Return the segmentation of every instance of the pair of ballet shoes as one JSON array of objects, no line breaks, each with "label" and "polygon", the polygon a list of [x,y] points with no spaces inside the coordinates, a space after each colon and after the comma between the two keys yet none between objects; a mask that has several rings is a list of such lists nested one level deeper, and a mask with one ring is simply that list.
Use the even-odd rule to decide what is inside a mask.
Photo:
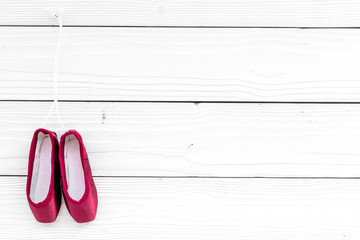
[{"label": "pair of ballet shoes", "polygon": [[95,219],[97,210],[98,203],[97,190],[92,175],[88,157],[81,135],[76,130],[70,130],[63,134],[59,143],[55,132],[54,132],[42,128],[35,131],[30,148],[26,194],[30,208],[36,220],[43,223],[49,223],[55,221],[59,212],[61,204],[61,196],[63,195],[65,203],[70,214],[76,222],[82,223],[91,221]]}]

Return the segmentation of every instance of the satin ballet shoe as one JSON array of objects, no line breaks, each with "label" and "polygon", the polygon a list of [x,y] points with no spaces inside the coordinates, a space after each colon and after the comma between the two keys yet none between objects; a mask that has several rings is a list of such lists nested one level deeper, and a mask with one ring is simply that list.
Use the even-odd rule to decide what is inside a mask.
[{"label": "satin ballet shoe", "polygon": [[75,221],[79,223],[89,222],[95,219],[97,210],[98,202],[97,191],[92,175],[87,153],[81,136],[76,130],[69,130],[62,136],[60,141],[59,158],[62,180],[62,186],[64,198],[68,210]]},{"label": "satin ballet shoe", "polygon": [[34,133],[30,149],[28,167],[28,171],[26,191],[27,199],[31,210],[36,220],[43,223],[48,223],[53,222],[56,220],[61,204],[60,170],[59,167],[58,156],[59,144],[55,133],[45,129],[38,129]]}]

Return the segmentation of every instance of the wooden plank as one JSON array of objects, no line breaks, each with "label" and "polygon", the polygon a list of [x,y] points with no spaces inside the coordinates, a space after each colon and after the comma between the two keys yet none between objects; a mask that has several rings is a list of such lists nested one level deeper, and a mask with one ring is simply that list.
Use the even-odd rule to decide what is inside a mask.
[{"label": "wooden plank", "polygon": [[301,1],[293,0],[254,0],[250,1],[242,0],[233,1],[227,0],[200,0],[196,1],[178,0],[163,1],[159,0],[126,0],[118,1],[104,0],[100,2],[93,0],[86,0],[76,1],[66,0],[61,2],[46,0],[35,0],[31,1],[21,0],[3,0],[0,4],[0,25],[56,25],[56,21],[47,9],[55,11],[60,8],[63,12],[64,24],[69,25],[88,25],[105,26],[110,25],[125,26],[243,26],[310,27],[360,27],[360,2],[355,0],[305,0]]},{"label": "wooden plank", "polygon": [[[360,177],[360,150],[358,146],[360,141],[360,105],[296,104],[214,104],[166,103],[60,103],[60,113],[66,127],[76,129],[82,134],[88,150],[94,175],[101,176],[202,176],[248,177],[262,176],[271,177]],[[40,126],[47,113],[50,103],[14,102],[0,102],[0,174],[26,175],[27,171],[27,159],[31,137],[34,130]],[[53,115],[46,127],[57,131],[59,136],[64,132]]]},{"label": "wooden plank", "polygon": [[32,239],[140,239],[197,239],[201,240],[236,239],[260,240],[267,239],[322,239],[337,240],[342,238],[357,240],[360,236],[359,180],[353,180],[275,179],[164,179],[124,178],[95,178],[99,194],[99,202],[98,215],[94,222],[86,224],[78,224],[73,221],[64,204],[55,223],[41,224],[34,220],[26,201],[25,192],[25,178],[0,177],[0,239],[17,239],[21,238]]},{"label": "wooden plank", "polygon": [[[59,90],[60,98],[70,100],[82,100],[175,101],[328,101],[332,102],[341,101],[360,101],[360,32],[356,30],[234,29],[163,29],[71,28],[65,30],[59,65],[60,77]],[[0,28],[0,100],[17,100],[52,99],[52,65],[57,37],[56,28]]]}]

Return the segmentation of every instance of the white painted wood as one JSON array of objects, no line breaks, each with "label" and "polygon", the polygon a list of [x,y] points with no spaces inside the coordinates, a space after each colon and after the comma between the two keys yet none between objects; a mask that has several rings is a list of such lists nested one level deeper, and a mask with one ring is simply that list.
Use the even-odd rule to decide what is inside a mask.
[{"label": "white painted wood", "polygon": [[[355,30],[243,29],[200,29],[78,28],[66,28],[64,32],[64,45],[59,62],[60,80],[59,99],[78,100],[137,100],[193,101],[360,101],[360,31]],[[55,28],[0,28],[0,99],[52,99],[52,66],[57,36]]]},{"label": "white painted wood", "polygon": [[46,25],[57,24],[47,9],[57,10],[60,6],[64,16],[64,23],[68,25],[109,25],[132,26],[140,25],[145,26],[258,26],[335,27],[360,27],[360,2],[355,0],[324,0],[320,1],[312,0],[253,0],[249,1],[243,0],[200,0],[196,1],[182,0],[124,0],[120,1],[104,0],[100,2],[95,0],[80,0],[76,1],[68,0],[59,1],[41,0],[1,0],[0,5],[0,25]]},{"label": "white painted wood", "polygon": [[201,240],[238,239],[260,240],[291,239],[337,240],[341,239],[358,240],[360,236],[360,184],[360,180],[302,179],[167,179],[121,178],[95,178],[99,196],[99,204],[98,215],[94,222],[86,224],[76,224],[63,204],[56,222],[49,224],[41,224],[35,221],[29,209],[25,195],[25,178],[0,177],[0,239],[9,239],[122,239],[126,240],[143,239],[149,240],[170,239],[197,239]]},{"label": "white painted wood", "polygon": [[[99,176],[219,176],[252,177],[256,176],[281,177],[360,177],[360,144],[360,105],[356,104],[339,105],[317,104],[211,104],[171,103],[60,103],[60,113],[65,126],[76,129],[82,134],[88,151],[94,175]],[[8,174],[27,175],[27,158],[32,135],[36,128],[40,127],[51,103],[13,102],[0,102],[0,174]],[[46,128],[58,131],[59,138],[63,131],[52,115]]]}]

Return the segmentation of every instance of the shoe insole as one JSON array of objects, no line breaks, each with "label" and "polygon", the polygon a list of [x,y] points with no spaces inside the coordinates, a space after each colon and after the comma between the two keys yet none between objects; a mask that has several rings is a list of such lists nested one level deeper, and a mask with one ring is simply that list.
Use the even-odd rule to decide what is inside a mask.
[{"label": "shoe insole", "polygon": [[80,147],[79,142],[74,135],[68,135],[65,140],[65,157],[66,177],[68,188],[68,193],[71,198],[77,201],[81,199],[85,192],[85,187],[84,172],[81,160],[80,151]]},{"label": "shoe insole", "polygon": [[36,203],[42,202],[47,197],[49,190],[51,179],[51,163],[52,145],[51,140],[49,136],[39,132],[37,147],[33,165],[32,179],[30,193],[30,197],[33,202]]}]

